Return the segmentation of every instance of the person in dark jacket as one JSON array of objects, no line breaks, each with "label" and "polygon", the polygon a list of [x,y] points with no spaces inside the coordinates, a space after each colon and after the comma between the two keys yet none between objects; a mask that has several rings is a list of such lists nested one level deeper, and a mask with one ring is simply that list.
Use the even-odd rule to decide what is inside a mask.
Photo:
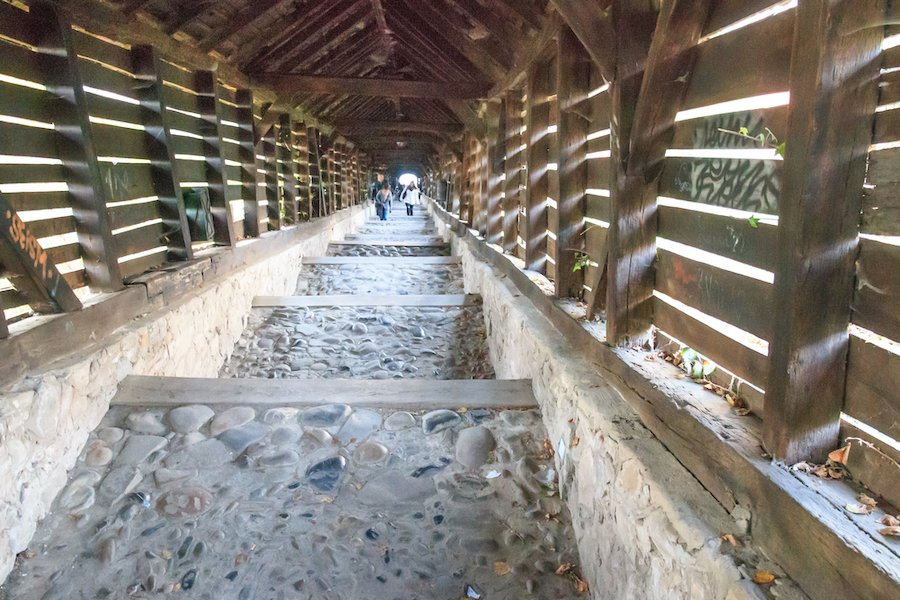
[{"label": "person in dark jacket", "polygon": [[385,221],[388,217],[393,196],[391,192],[389,183],[383,180],[381,187],[374,200],[377,214],[380,220]]}]

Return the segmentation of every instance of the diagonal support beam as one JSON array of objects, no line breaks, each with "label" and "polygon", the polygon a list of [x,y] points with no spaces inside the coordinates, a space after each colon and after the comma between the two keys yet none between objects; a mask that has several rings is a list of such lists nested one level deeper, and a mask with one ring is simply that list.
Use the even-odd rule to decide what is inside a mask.
[{"label": "diagonal support beam", "polygon": [[586,2],[582,0],[551,0],[551,2],[601,70],[601,74],[607,82],[614,81],[616,73],[616,40],[615,33],[608,9],[613,0],[602,0],[598,2]]}]

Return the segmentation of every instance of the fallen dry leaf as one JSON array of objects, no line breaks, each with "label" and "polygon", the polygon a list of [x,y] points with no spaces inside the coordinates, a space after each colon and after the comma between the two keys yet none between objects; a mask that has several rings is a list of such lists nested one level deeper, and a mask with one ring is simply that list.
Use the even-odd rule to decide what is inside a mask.
[{"label": "fallen dry leaf", "polygon": [[461,407],[457,409],[456,412],[462,414],[466,413],[468,411],[467,407]]},{"label": "fallen dry leaf", "polygon": [[841,448],[833,451],[827,456],[829,460],[842,465],[846,465],[849,457],[850,446],[849,444]]},{"label": "fallen dry leaf", "polygon": [[646,354],[644,358],[645,361],[651,362],[656,360],[656,356],[652,354]]},{"label": "fallen dry leaf", "polygon": [[735,408],[734,411],[738,416],[746,416],[750,414],[750,409],[742,407],[738,408]]},{"label": "fallen dry leaf", "polygon": [[576,584],[576,593],[585,593],[589,591],[589,587],[586,581],[575,575],[574,577]]},{"label": "fallen dry leaf", "polygon": [[554,573],[558,576],[564,575],[573,569],[576,566],[572,563],[561,563],[557,568]]},{"label": "fallen dry leaf", "polygon": [[891,527],[900,526],[900,518],[891,515],[885,514],[882,518],[878,520],[878,523]]},{"label": "fallen dry leaf", "polygon": [[686,374],[684,373],[680,373],[676,375],[675,374],[675,378],[679,380],[682,380],[686,378]]},{"label": "fallen dry leaf", "polygon": [[900,536],[900,526],[889,526],[879,530],[879,533],[886,536]]},{"label": "fallen dry leaf", "polygon": [[811,464],[805,461],[802,461],[795,464],[790,467],[792,471],[796,471],[800,472],[809,473],[816,469],[816,465]]},{"label": "fallen dry leaf", "polygon": [[737,547],[741,545],[739,541],[735,537],[733,534],[728,533],[722,535],[721,538],[722,540],[727,542],[733,547]]},{"label": "fallen dry leaf", "polygon": [[867,495],[861,492],[857,497],[857,499],[860,503],[873,509],[877,507],[877,501]]},{"label": "fallen dry leaf", "polygon": [[768,571],[762,570],[758,570],[755,574],[753,578],[754,583],[761,585],[765,585],[773,583],[775,580],[775,575]]},{"label": "fallen dry leaf", "polygon": [[861,503],[848,503],[844,508],[849,512],[854,514],[865,515],[870,514],[874,508]]},{"label": "fallen dry leaf", "polygon": [[509,574],[511,571],[510,567],[508,563],[504,561],[494,561],[494,570],[495,574],[499,576],[503,576]]},{"label": "fallen dry leaf", "polygon": [[579,445],[580,441],[580,437],[576,435],[577,436],[573,436],[570,443],[570,447],[575,447]]}]

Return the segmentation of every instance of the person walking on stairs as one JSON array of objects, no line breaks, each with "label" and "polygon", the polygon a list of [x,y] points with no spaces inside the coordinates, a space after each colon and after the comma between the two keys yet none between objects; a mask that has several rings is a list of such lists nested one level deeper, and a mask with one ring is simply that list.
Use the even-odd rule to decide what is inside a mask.
[{"label": "person walking on stairs", "polygon": [[378,218],[382,221],[386,221],[391,210],[390,206],[393,198],[388,181],[382,181],[381,188],[375,196],[375,205]]},{"label": "person walking on stairs", "polygon": [[406,214],[409,216],[413,216],[413,206],[420,204],[420,192],[415,183],[411,181],[401,195],[401,200],[405,201],[406,209]]}]

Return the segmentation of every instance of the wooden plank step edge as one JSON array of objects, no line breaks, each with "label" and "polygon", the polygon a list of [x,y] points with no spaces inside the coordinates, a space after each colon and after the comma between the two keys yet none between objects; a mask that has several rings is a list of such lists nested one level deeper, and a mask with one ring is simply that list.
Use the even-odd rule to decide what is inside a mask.
[{"label": "wooden plank step edge", "polygon": [[436,265],[453,265],[461,263],[461,257],[457,256],[435,256],[413,257],[305,257],[301,260],[303,265],[345,265],[368,264],[394,265],[413,266]]},{"label": "wooden plank step edge", "polygon": [[128,375],[121,384],[110,406],[173,406],[193,404],[267,406],[315,406],[330,403],[340,403],[358,407],[404,409],[469,408],[537,408],[530,380],[423,380],[277,379],[183,378]]},{"label": "wooden plank step edge", "polygon": [[294,296],[258,296],[254,298],[252,308],[303,307],[360,306],[392,306],[415,307],[443,307],[472,305],[480,302],[480,296],[475,294],[413,295],[365,295],[348,294],[344,295]]}]

